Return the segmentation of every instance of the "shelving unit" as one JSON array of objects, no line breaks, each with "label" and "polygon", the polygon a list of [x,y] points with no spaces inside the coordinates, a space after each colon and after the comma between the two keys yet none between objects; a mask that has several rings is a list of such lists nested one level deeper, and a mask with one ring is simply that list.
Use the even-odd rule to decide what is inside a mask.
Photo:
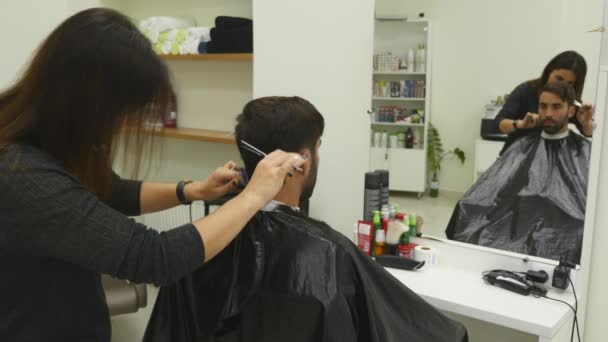
[{"label": "shelving unit", "polygon": [[399,127],[423,127],[426,125],[423,123],[416,123],[396,122],[372,122],[372,126],[380,126]]},{"label": "shelving unit", "polygon": [[413,98],[393,97],[373,97],[372,100],[375,101],[402,101],[409,102],[407,101],[418,102],[423,102],[427,100],[424,98]]},{"label": "shelving unit", "polygon": [[244,53],[242,54],[200,54],[178,55],[158,55],[164,60],[189,60],[212,61],[253,61],[253,54],[249,53]]},{"label": "shelving unit", "polygon": [[423,76],[427,74],[424,72],[418,72],[398,71],[374,71],[373,75],[388,75],[407,76]]},{"label": "shelving unit", "polygon": [[[237,114],[241,112],[244,105],[253,98],[253,53],[209,53],[205,54],[173,55],[158,55],[166,63],[170,73],[173,88],[177,96],[177,129],[164,129],[161,136],[187,141],[197,141],[220,144],[234,144],[234,139],[231,135]],[[249,0],[225,1],[216,2],[183,0],[165,1],[125,0],[99,0],[100,7],[113,8],[134,19],[136,25],[143,19],[155,16],[184,17],[195,19],[195,26],[214,27],[216,16],[253,18],[253,2]],[[222,146],[217,145],[218,150],[222,150]]]},{"label": "shelving unit", "polygon": [[[413,84],[417,86],[416,82],[425,81],[425,90],[424,97],[393,97],[377,96],[377,90],[372,92],[373,116],[370,123],[372,138],[375,132],[381,131],[391,134],[412,130],[412,134],[417,137],[415,147],[409,149],[397,146],[372,146],[370,150],[370,170],[387,169],[390,173],[389,188],[394,191],[415,192],[420,196],[425,192],[427,185],[427,147],[428,123],[430,119],[431,79],[431,22],[427,19],[419,19],[409,20],[403,17],[385,17],[376,19],[374,35],[374,54],[383,54],[389,52],[394,56],[403,58],[407,55],[410,48],[417,52],[418,45],[422,44],[426,46],[425,65],[425,70],[406,70],[396,69],[394,64],[389,64],[391,70],[373,70],[374,85],[381,80],[385,84],[392,82],[400,82],[401,88],[405,83],[408,90]],[[405,109],[409,115],[414,110],[423,114],[423,123],[416,124],[401,122],[379,122],[380,106],[397,106],[398,111]]]},{"label": "shelving unit", "polygon": [[[233,133],[215,130],[211,130],[191,128],[163,128],[154,132],[160,136],[170,138],[192,141],[206,142],[224,144],[229,144],[233,145],[236,144]],[[153,129],[146,129],[143,133],[149,134],[153,134]],[[127,127],[127,132],[133,132],[134,128]]]}]

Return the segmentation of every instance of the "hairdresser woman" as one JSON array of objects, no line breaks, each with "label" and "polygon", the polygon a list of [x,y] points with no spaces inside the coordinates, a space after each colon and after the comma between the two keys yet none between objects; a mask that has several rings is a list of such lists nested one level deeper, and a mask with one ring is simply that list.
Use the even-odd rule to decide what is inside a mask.
[{"label": "hairdresser woman", "polygon": [[[573,51],[565,51],[554,57],[546,66],[540,78],[524,82],[517,86],[510,95],[496,118],[500,131],[509,136],[503,147],[501,154],[518,138],[541,131],[538,113],[539,90],[547,83],[567,82],[575,88],[577,102],[582,103],[581,99],[587,70],[586,62],[581,55]],[[593,133],[593,106],[586,104],[578,108],[576,113],[569,122],[575,124],[580,133],[587,137],[591,137]]]},{"label": "hairdresser woman", "polygon": [[[235,198],[207,217],[162,233],[150,229],[126,217],[174,207],[185,201],[212,199],[234,189],[239,179],[231,163],[213,173],[207,180],[185,185],[144,183],[121,179],[111,171],[119,135],[126,122],[141,129],[144,123],[159,120],[166,109],[171,87],[166,66],[153,52],[149,43],[127,17],[109,9],[90,9],[72,16],[55,29],[43,43],[20,79],[0,96],[0,268],[2,272],[0,284],[0,341],[111,341],[110,321],[100,280],[103,273],[141,283],[170,284],[209,261],[235,237],[253,215],[274,197],[293,168],[303,166],[304,161],[296,155],[274,151],[259,164],[248,186]],[[129,159],[140,158],[146,138],[143,134],[123,135],[122,147],[131,152]]]}]

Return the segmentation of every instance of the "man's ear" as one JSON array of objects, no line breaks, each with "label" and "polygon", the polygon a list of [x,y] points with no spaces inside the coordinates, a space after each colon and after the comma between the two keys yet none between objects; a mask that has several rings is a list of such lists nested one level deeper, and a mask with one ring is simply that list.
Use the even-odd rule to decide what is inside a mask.
[{"label": "man's ear", "polygon": [[311,150],[308,148],[303,148],[298,152],[302,157],[306,159],[305,163],[302,166],[304,172],[303,173],[304,176],[308,176],[311,170],[312,156]]},{"label": "man's ear", "polygon": [[568,109],[568,117],[571,118],[575,115],[578,109],[579,108],[574,105],[570,105]]}]

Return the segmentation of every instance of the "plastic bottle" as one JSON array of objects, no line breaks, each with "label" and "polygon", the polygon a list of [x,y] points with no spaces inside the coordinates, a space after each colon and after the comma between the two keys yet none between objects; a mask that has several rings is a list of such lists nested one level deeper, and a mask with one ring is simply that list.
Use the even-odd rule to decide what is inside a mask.
[{"label": "plastic bottle", "polygon": [[408,149],[412,149],[414,146],[414,137],[413,132],[411,128],[407,128],[409,129],[406,132],[406,148]]},{"label": "plastic bottle", "polygon": [[385,231],[381,229],[375,231],[376,238],[375,243],[375,254],[376,256],[385,254],[385,246],[386,242]]},{"label": "plastic bottle", "polygon": [[374,131],[374,141],[373,145],[378,148],[381,147],[381,132],[379,131]]},{"label": "plastic bottle", "polygon": [[408,71],[413,72],[415,72],[415,54],[414,49],[410,48],[408,52]]},{"label": "plastic bottle", "polygon": [[410,245],[409,247],[410,241],[409,221],[409,217],[405,214],[403,218],[403,223],[405,227],[407,227],[408,230],[401,235],[398,247],[398,252],[399,256],[408,257],[410,257]]},{"label": "plastic bottle", "polygon": [[389,206],[389,218],[391,219],[395,219],[396,217],[396,209],[394,204],[390,203]]},{"label": "plastic bottle", "polygon": [[365,188],[364,193],[364,210],[363,215],[364,221],[370,222],[373,218],[373,212],[379,210],[381,203],[381,175],[376,172],[367,172],[365,175],[365,179],[364,183]]},{"label": "plastic bottle", "polygon": [[387,131],[383,131],[381,135],[381,147],[383,148],[387,148],[388,146],[388,133]]},{"label": "plastic bottle", "polygon": [[[376,237],[379,230],[382,230],[382,226],[380,216],[380,212],[376,209],[373,213],[373,219],[372,221],[374,226],[374,230],[372,238],[372,242],[374,243],[374,247],[375,247]],[[372,256],[373,256],[377,255],[375,253],[376,249],[372,247]]]},{"label": "plastic bottle", "polygon": [[167,111],[163,117],[163,126],[167,128],[176,128],[177,126],[177,101],[175,93],[172,92],[170,96],[170,100],[169,102]]},{"label": "plastic bottle", "polygon": [[418,49],[416,57],[417,65],[418,65],[417,70],[419,72],[425,72],[426,70],[426,54],[425,45],[421,44]]},{"label": "plastic bottle", "polygon": [[410,238],[412,237],[416,237],[417,222],[417,218],[415,213],[412,213],[409,220],[409,226]]},{"label": "plastic bottle", "polygon": [[380,212],[380,217],[383,219],[388,219],[390,218],[390,214],[389,207],[388,205],[382,205]]}]

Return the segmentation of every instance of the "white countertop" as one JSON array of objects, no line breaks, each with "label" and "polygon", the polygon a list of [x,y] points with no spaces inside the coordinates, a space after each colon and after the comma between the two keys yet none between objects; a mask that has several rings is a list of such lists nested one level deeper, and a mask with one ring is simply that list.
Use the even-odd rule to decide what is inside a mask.
[{"label": "white countertop", "polygon": [[[572,323],[573,313],[567,305],[547,299],[520,295],[485,283],[482,278],[482,271],[491,269],[474,270],[457,267],[453,265],[442,265],[441,260],[450,257],[443,252],[448,248],[443,249],[439,265],[424,268],[418,271],[408,271],[386,268],[396,278],[431,304],[439,309],[518,330],[538,336],[553,337],[566,322]],[[548,296],[569,302],[574,306],[573,296],[569,293],[549,289]],[[480,251],[479,258],[485,258],[484,253]],[[550,278],[545,287],[550,288]],[[504,267],[496,264],[496,269]]]}]

